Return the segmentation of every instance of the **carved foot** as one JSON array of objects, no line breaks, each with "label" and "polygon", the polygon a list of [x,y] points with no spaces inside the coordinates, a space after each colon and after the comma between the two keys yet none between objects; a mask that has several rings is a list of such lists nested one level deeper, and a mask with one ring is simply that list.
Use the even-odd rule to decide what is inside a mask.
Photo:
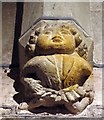
[{"label": "carved foot", "polygon": [[89,104],[89,100],[90,101],[88,97],[83,98],[81,101],[79,101],[75,102],[74,104],[66,103],[65,102],[65,106],[71,113],[75,114],[78,114],[82,112]]},{"label": "carved foot", "polygon": [[21,104],[17,107],[21,110],[28,110],[28,106],[30,106],[25,102],[24,102],[20,103]]}]

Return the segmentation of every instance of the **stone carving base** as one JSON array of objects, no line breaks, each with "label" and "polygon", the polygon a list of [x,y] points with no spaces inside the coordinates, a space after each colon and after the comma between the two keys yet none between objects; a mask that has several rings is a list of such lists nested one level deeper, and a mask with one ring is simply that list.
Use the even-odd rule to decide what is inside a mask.
[{"label": "stone carving base", "polygon": [[[32,110],[35,108],[42,106],[49,107],[60,105],[64,105],[69,111],[70,112],[74,114],[77,114],[81,112],[90,104],[91,104],[94,98],[93,84],[93,80],[90,80],[88,79],[83,86],[84,87],[78,87],[77,91],[73,90],[70,92],[65,92],[61,90],[58,91],[47,88],[43,88],[40,84],[29,78],[25,78],[26,83],[25,83],[27,87],[26,86],[25,97],[28,101],[27,103],[24,102],[20,104],[19,109],[27,109],[31,111]],[[30,89],[30,85],[32,87],[34,83],[35,83],[37,90],[36,89],[32,94],[30,90],[30,94],[29,93],[29,91],[26,91]],[[28,84],[27,82],[28,80],[29,82]],[[27,92],[28,94],[26,94]],[[76,99],[76,103],[75,101]],[[29,84],[29,87],[28,85]],[[36,92],[37,91],[37,94]]]}]

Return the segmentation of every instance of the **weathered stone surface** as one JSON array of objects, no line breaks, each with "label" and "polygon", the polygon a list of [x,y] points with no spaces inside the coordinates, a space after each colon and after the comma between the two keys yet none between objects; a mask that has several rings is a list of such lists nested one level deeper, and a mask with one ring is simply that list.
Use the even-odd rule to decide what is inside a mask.
[{"label": "weathered stone surface", "polygon": [[11,113],[11,109],[6,109],[0,108],[0,115],[7,115]]},{"label": "weathered stone surface", "polygon": [[[90,81],[93,81],[91,76],[92,72],[91,64],[93,56],[92,54],[93,50],[93,42],[89,35],[73,20],[56,20],[52,19],[54,20],[41,20],[33,26],[33,28],[28,30],[28,32],[24,34],[20,40],[20,45],[23,45],[23,49],[22,52],[20,47],[20,53],[21,51],[24,55],[24,59],[22,60],[22,64],[20,60],[21,67],[23,66],[22,70],[21,71],[21,82],[23,83],[25,90],[24,89],[24,94],[26,99],[29,99],[27,108],[30,110],[41,106],[49,107],[58,105],[62,105],[64,104],[67,109],[73,114],[77,114],[83,111],[92,101],[94,97],[90,92],[91,90],[93,94],[93,90],[91,84],[90,86]],[[83,86],[84,84],[83,91],[84,95],[78,94],[77,90],[79,86]],[[47,93],[47,87],[49,91]],[[89,87],[84,87],[87,86]],[[83,107],[78,107],[81,106]]]}]

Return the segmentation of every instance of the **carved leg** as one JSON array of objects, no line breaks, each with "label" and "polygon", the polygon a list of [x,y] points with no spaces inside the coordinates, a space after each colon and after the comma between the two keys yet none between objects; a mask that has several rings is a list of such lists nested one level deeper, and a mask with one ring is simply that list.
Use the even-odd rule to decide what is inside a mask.
[{"label": "carved leg", "polygon": [[65,103],[65,107],[72,113],[74,114],[78,114],[84,110],[89,104],[89,98],[88,97],[84,97],[81,101],[78,101],[73,104],[71,104]]},{"label": "carved leg", "polygon": [[39,99],[37,102],[33,100],[31,100],[28,104],[28,106],[29,104],[28,109],[31,110],[33,109],[41,106],[44,105],[45,101],[44,99]]},{"label": "carved leg", "polygon": [[78,100],[78,99],[74,99],[77,98],[78,97],[74,97],[75,95],[72,96],[75,98],[73,99],[78,101],[72,101],[71,100],[71,99],[68,100],[71,101],[71,103],[71,105],[69,101],[69,103],[65,103],[65,106],[71,113],[76,114],[80,113],[81,112],[90,104],[91,104],[94,98],[94,91],[93,82],[93,78],[91,74],[90,76],[86,81],[83,86],[79,86],[75,91],[78,95],[79,93],[80,98],[79,96],[80,99]]},{"label": "carved leg", "polygon": [[54,99],[55,98],[48,97],[44,97],[46,98],[40,98],[38,101],[34,102],[34,100],[30,101],[28,105],[29,105],[28,108],[30,110],[31,110],[38,107],[43,106],[48,107],[52,107],[56,105],[56,103]]},{"label": "carved leg", "polygon": [[82,97],[75,91],[78,89],[79,85],[77,84],[74,85],[69,87],[68,87],[64,89],[63,90],[65,95],[69,102],[74,101],[74,102],[78,100],[78,98]]},{"label": "carved leg", "polygon": [[74,85],[73,85],[69,87],[63,89],[63,91],[68,92],[72,91],[73,90],[77,90],[79,86],[80,85],[76,84]]},{"label": "carved leg", "polygon": [[19,109],[24,110],[32,110],[33,109],[41,106],[44,105],[45,101],[44,99],[40,99],[37,101],[33,99],[34,100],[31,100],[28,104],[25,102],[24,102],[19,105]]}]

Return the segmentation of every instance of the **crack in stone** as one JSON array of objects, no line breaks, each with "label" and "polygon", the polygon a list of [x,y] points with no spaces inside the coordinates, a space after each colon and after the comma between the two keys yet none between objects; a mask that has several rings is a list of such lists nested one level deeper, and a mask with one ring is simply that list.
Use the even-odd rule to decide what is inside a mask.
[{"label": "crack in stone", "polygon": [[61,81],[59,71],[56,60],[55,56],[53,54],[53,56],[55,63],[56,70],[58,78],[59,85],[59,89],[61,89]]},{"label": "crack in stone", "polygon": [[[74,60],[73,58],[73,62],[69,70],[68,71],[66,76],[64,80],[66,80],[68,77],[72,68],[74,64]],[[69,80],[70,82],[72,81],[70,80]]]},{"label": "crack in stone", "polygon": [[52,63],[52,59],[51,61],[47,56],[47,60],[52,64],[55,65],[53,61]]}]

